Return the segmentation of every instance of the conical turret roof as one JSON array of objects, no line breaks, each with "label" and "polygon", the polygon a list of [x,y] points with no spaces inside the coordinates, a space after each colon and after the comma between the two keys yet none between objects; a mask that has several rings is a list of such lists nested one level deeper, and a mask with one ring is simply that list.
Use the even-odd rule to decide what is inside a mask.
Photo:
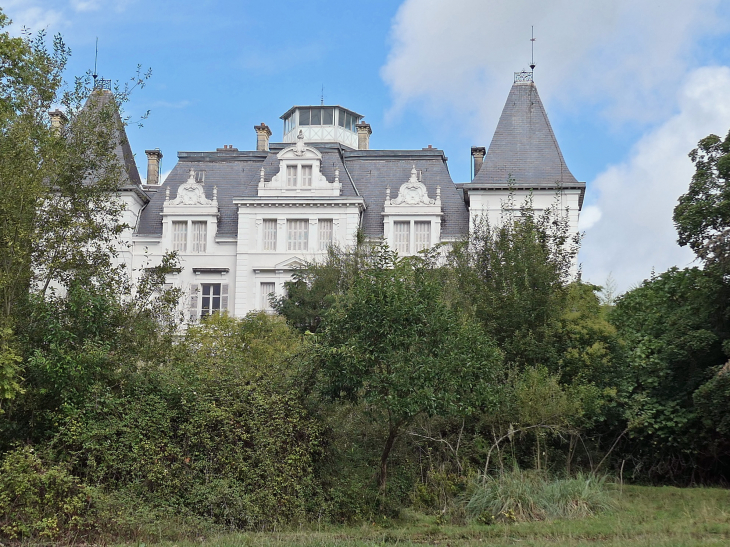
[{"label": "conical turret roof", "polygon": [[578,182],[567,167],[535,85],[533,81],[516,81],[510,91],[495,132],[482,166],[471,183],[464,186],[506,185],[510,182],[517,186],[544,187],[549,186],[583,184]]},{"label": "conical turret roof", "polygon": [[116,130],[113,136],[115,148],[114,153],[123,169],[121,173],[120,187],[132,185],[137,186],[141,186],[141,179],[138,171],[133,153],[126,133],[125,126],[122,120],[113,94],[108,89],[95,89],[87,100],[83,108],[85,110],[90,108],[100,110],[111,104],[113,107],[112,113]]}]

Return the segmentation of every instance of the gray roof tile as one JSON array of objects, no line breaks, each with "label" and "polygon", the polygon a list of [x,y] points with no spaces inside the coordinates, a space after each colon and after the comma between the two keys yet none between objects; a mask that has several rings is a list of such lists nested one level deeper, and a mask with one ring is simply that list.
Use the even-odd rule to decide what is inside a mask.
[{"label": "gray roof tile", "polygon": [[[228,237],[237,235],[238,210],[233,200],[237,198],[256,198],[261,169],[263,165],[266,180],[270,180],[279,170],[279,161],[275,155],[282,147],[272,146],[271,152],[247,151],[184,152],[178,153],[178,162],[163,183],[157,187],[146,187],[151,198],[141,215],[136,234],[160,236],[162,232],[162,213],[166,190],[169,186],[171,200],[176,197],[179,186],[186,182],[190,169],[205,172],[203,185],[207,199],[212,199],[213,186],[217,187],[219,210],[218,230],[216,235]],[[334,180],[336,167],[340,169],[340,181],[342,185],[342,197],[356,197],[357,193],[348,177],[342,163],[339,150],[335,147],[317,147],[322,153],[322,172],[329,182]],[[277,198],[261,198],[268,200]]]},{"label": "gray roof tile", "polygon": [[512,86],[482,167],[472,182],[463,186],[467,189],[474,186],[495,185],[506,185],[511,177],[515,185],[536,187],[553,186],[557,183],[570,186],[586,184],[578,182],[567,167],[535,85],[533,82],[519,82]]},{"label": "gray roof tile", "polygon": [[422,181],[426,187],[430,198],[435,198],[437,186],[441,186],[442,216],[441,237],[458,237],[468,233],[468,212],[461,194],[455,186],[448,171],[443,152],[437,149],[427,150],[368,150],[346,151],[344,155],[348,169],[358,190],[368,205],[363,217],[363,232],[370,237],[381,237],[383,233],[383,213],[387,187],[391,187],[391,197],[395,198],[401,185],[408,180],[413,167],[422,172]]}]

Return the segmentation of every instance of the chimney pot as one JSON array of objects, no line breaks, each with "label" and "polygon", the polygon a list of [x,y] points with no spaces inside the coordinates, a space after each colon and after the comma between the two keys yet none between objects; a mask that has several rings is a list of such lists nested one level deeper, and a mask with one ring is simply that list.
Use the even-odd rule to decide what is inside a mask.
[{"label": "chimney pot", "polygon": [[477,146],[471,148],[471,153],[473,158],[474,172],[474,176],[475,178],[482,166],[486,151],[486,147],[475,147]]},{"label": "chimney pot", "polygon": [[369,138],[372,132],[370,124],[363,122],[356,124],[357,133],[358,137],[358,150],[369,150]]},{"label": "chimney pot", "polygon": [[254,127],[257,137],[257,151],[269,151],[269,138],[271,137],[272,133],[270,129],[263,121],[260,125]]},{"label": "chimney pot", "polygon": [[156,185],[160,184],[160,161],[163,156],[162,152],[158,148],[153,150],[145,150],[148,159],[147,180],[147,185]]},{"label": "chimney pot", "polygon": [[57,109],[48,113],[51,119],[51,127],[54,132],[58,134],[62,131],[68,121],[67,117],[61,110]]}]

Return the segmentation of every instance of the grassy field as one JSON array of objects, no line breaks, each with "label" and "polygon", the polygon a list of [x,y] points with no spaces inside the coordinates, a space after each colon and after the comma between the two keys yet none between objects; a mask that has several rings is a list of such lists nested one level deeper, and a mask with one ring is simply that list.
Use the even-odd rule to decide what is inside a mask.
[{"label": "grassy field", "polygon": [[267,547],[271,546],[344,547],[387,545],[493,546],[500,545],[540,547],[545,546],[685,546],[730,545],[730,490],[721,489],[624,486],[615,490],[616,509],[594,517],[577,520],[490,525],[438,526],[435,518],[416,514],[392,523],[368,524],[357,527],[331,527],[326,529],[290,531],[275,533],[256,533],[232,534],[208,538],[199,538],[194,542],[163,543],[158,545],[188,547],[204,545],[212,547],[253,546]]}]

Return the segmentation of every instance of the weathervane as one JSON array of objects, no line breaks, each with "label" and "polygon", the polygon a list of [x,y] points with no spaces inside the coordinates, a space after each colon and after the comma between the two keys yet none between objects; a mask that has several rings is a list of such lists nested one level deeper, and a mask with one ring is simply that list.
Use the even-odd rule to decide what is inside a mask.
[{"label": "weathervane", "polygon": [[98,75],[97,71],[98,51],[98,37],[96,37],[95,56],[94,72],[92,74],[94,82],[94,88],[96,88],[96,83]]},{"label": "weathervane", "polygon": [[530,69],[534,71],[535,66],[536,66],[534,62],[534,44],[535,40],[534,35],[534,24],[531,28],[531,59]]},{"label": "weathervane", "polygon": [[93,79],[93,89],[104,89],[111,90],[111,80],[106,80],[101,78],[97,84],[98,75],[97,71],[98,51],[98,36],[96,39],[95,56],[94,71],[92,75]]}]

